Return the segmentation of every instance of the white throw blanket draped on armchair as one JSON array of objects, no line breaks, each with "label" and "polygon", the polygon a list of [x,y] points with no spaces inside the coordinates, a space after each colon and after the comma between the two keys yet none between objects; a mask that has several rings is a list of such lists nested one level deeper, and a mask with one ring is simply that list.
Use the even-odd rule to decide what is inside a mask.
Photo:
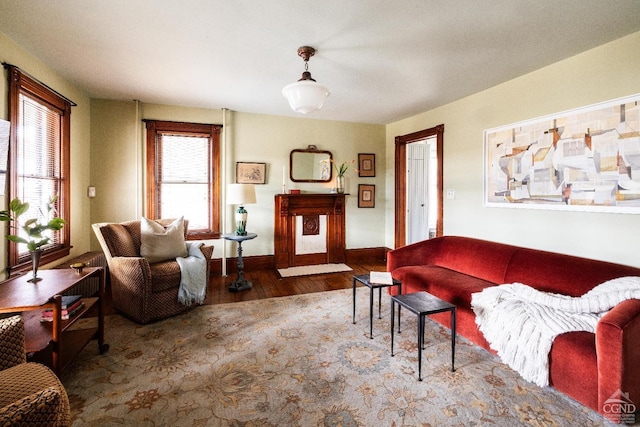
[{"label": "white throw blanket draped on armchair", "polygon": [[207,261],[200,248],[205,244],[187,242],[188,256],[176,258],[181,270],[181,280],[178,295],[179,302],[187,306],[204,303],[206,293],[207,279],[206,281]]},{"label": "white throw blanket draped on armchair", "polygon": [[602,283],[580,297],[573,297],[539,291],[529,286],[518,283],[490,287],[472,295],[471,305],[476,317],[476,323],[490,345],[506,364],[521,374],[522,377],[540,386],[548,385],[549,376],[548,355],[555,337],[563,333],[574,331],[595,332],[598,321],[611,309],[626,299],[640,299],[640,277],[622,277]]}]

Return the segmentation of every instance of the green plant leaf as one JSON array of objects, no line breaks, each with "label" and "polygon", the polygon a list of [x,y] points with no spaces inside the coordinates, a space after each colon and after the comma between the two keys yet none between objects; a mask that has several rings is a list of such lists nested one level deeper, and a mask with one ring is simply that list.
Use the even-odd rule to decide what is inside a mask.
[{"label": "green plant leaf", "polygon": [[19,236],[13,235],[8,235],[7,238],[8,240],[13,242],[16,243],[27,243],[29,242],[25,239]]},{"label": "green plant leaf", "polygon": [[62,228],[66,222],[64,219],[57,217],[50,220],[47,225],[48,228],[54,230],[58,230],[62,229]]},{"label": "green plant leaf", "polygon": [[28,211],[29,207],[29,203],[28,202],[22,203],[20,199],[16,198],[11,201],[9,206],[10,210],[10,211],[14,212],[15,216],[18,217]]},{"label": "green plant leaf", "polygon": [[[9,202],[9,211],[0,211],[0,221],[13,221],[16,223],[10,227],[16,230],[21,229],[28,235],[29,239],[16,235],[7,235],[7,239],[12,242],[27,245],[28,250],[33,252],[50,243],[51,238],[43,235],[43,231],[52,230],[58,231],[67,223],[64,219],[56,217],[51,219],[45,224],[41,224],[39,218],[33,218],[26,220],[21,226],[17,218],[29,210],[29,203],[22,203],[20,199],[16,198]],[[53,204],[57,200],[57,196],[53,196],[47,206],[49,213],[53,208]]]},{"label": "green plant leaf", "polygon": [[46,237],[38,242],[32,241],[28,243],[28,247],[29,251],[34,251],[49,243],[50,239],[51,238]]}]

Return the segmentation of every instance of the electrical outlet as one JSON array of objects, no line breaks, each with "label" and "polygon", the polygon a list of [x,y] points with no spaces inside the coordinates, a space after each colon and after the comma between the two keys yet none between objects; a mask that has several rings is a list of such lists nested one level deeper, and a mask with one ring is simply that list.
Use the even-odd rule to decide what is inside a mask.
[{"label": "electrical outlet", "polygon": [[455,190],[453,189],[447,189],[446,194],[446,198],[449,199],[455,199]]},{"label": "electrical outlet", "polygon": [[87,190],[87,196],[91,198],[96,197],[96,188],[92,186],[89,186]]}]

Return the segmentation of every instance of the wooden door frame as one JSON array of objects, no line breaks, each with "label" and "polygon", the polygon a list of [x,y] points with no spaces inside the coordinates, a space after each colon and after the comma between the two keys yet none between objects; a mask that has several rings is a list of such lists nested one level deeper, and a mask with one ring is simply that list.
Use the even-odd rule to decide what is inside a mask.
[{"label": "wooden door frame", "polygon": [[437,176],[437,198],[438,202],[436,226],[436,237],[443,236],[443,143],[444,123],[434,127],[405,135],[395,137],[395,248],[403,247],[406,243],[406,145],[415,142],[434,136],[436,137],[437,162],[438,171]]}]

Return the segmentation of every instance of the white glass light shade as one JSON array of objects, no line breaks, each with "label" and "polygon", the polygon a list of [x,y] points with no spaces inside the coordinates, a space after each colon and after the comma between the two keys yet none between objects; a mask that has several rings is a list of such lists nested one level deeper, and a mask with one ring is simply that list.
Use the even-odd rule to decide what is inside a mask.
[{"label": "white glass light shade", "polygon": [[237,205],[252,204],[256,203],[256,197],[255,188],[253,184],[229,184],[228,187],[226,204],[231,205]]},{"label": "white glass light shade", "polygon": [[294,111],[305,115],[317,111],[322,107],[325,100],[330,94],[330,91],[325,87],[312,80],[302,80],[294,83],[290,84],[283,88],[282,93],[287,99],[291,107]]}]

